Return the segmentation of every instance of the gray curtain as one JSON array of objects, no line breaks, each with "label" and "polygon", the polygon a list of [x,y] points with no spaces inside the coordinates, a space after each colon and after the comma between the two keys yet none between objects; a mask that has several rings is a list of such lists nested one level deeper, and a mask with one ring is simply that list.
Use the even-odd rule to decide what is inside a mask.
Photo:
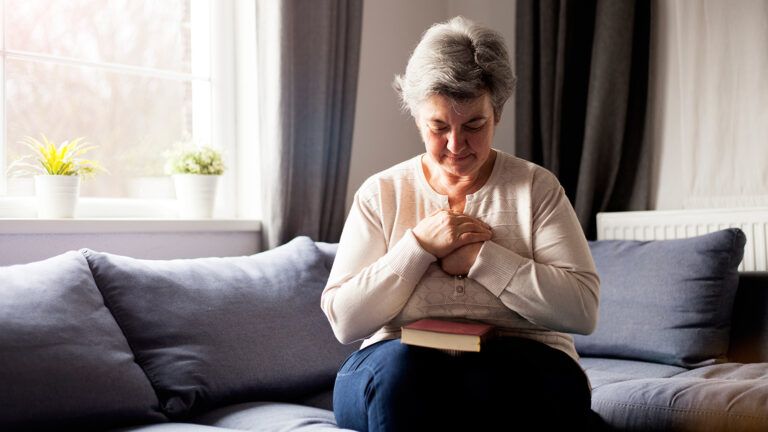
[{"label": "gray curtain", "polygon": [[593,239],[596,232],[596,214],[601,211],[643,210],[649,207],[649,148],[644,139],[647,98],[650,34],[650,2],[642,0],[517,0],[516,68],[518,73],[518,87],[516,95],[516,153],[521,157],[542,165],[557,175],[575,209],[587,237]]},{"label": "gray curtain", "polygon": [[258,51],[259,133],[261,155],[264,248],[270,248],[282,244],[299,235],[306,235],[317,241],[338,242],[345,215],[345,203],[354,119],[362,17],[362,0],[262,0],[257,3],[257,47]]}]

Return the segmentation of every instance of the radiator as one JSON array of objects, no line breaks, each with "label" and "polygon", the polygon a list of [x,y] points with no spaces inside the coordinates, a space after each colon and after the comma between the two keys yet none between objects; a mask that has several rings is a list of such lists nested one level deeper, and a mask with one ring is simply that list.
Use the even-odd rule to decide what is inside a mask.
[{"label": "radiator", "polygon": [[740,228],[745,234],[747,239],[742,262],[739,267],[739,271],[768,271],[768,206],[759,208],[650,211],[598,213],[597,218],[597,240],[619,239],[634,240],[656,240],[685,238],[704,234],[731,227]]}]

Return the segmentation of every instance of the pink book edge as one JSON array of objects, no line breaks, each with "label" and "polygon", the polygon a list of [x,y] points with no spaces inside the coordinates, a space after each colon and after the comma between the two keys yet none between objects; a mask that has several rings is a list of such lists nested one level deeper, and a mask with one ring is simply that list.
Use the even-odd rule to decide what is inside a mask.
[{"label": "pink book edge", "polygon": [[428,331],[444,333],[481,336],[492,330],[494,326],[483,323],[468,323],[426,318],[414,322],[404,326],[404,328],[416,330]]}]

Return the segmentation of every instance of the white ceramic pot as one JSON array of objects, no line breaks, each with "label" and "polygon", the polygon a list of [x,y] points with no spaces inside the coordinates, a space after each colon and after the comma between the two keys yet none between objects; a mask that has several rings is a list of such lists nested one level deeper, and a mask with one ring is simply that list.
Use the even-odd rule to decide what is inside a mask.
[{"label": "white ceramic pot", "polygon": [[75,214],[79,193],[81,180],[79,176],[49,175],[39,175],[34,177],[35,185],[35,190],[38,218],[73,218]]},{"label": "white ceramic pot", "polygon": [[186,219],[209,219],[213,217],[213,212],[218,182],[220,176],[216,175],[178,174],[173,176],[177,201],[179,208],[179,217]]}]

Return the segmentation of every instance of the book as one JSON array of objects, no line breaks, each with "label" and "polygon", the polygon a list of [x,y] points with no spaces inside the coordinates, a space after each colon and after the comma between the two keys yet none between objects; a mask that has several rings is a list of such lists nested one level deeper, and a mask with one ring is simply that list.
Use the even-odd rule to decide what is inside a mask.
[{"label": "book", "polygon": [[401,327],[401,343],[450,351],[479,352],[483,341],[495,334],[493,325],[476,322],[461,322],[438,319],[427,318],[421,319]]}]

